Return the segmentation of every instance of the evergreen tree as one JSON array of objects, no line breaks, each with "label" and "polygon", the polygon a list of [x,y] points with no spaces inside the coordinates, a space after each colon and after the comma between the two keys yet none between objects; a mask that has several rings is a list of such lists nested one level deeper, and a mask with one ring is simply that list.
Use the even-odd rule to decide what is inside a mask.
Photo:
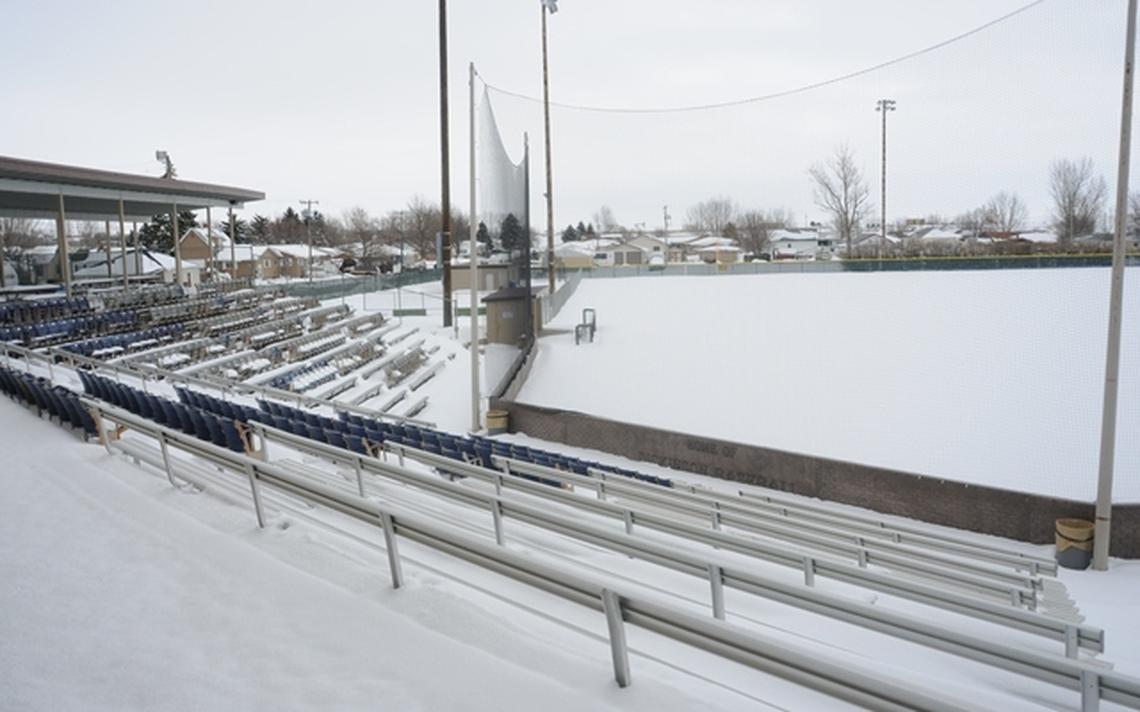
[{"label": "evergreen tree", "polygon": [[[154,217],[140,229],[140,245],[149,250],[170,254],[174,253],[174,240],[172,233],[171,217],[169,213],[160,213]],[[194,213],[190,211],[181,211],[178,216],[179,224],[179,233],[184,234],[189,229],[200,226]]]},{"label": "evergreen tree", "polygon": [[226,235],[232,238],[235,244],[243,244],[249,242],[249,226],[244,220],[235,217],[234,224],[234,228],[236,233],[236,237],[230,234],[230,223],[228,219],[222,221],[221,228]]},{"label": "evergreen tree", "polygon": [[526,236],[522,226],[514,214],[510,213],[503,221],[500,232],[500,241],[504,249],[512,252],[516,250],[524,250],[526,246]]},{"label": "evergreen tree", "polygon": [[579,236],[579,239],[583,239],[587,232],[587,227],[584,222],[580,221],[576,227],[576,231]]},{"label": "evergreen tree", "polygon": [[485,250],[489,253],[493,248],[493,242],[485,223],[481,221],[478,225],[476,233],[476,243],[484,246]]},{"label": "evergreen tree", "polygon": [[249,233],[253,242],[263,244],[268,241],[271,231],[271,222],[265,215],[255,214],[251,221]]},{"label": "evergreen tree", "polygon": [[562,234],[562,242],[573,242],[579,240],[579,234],[573,225],[569,224]]},{"label": "evergreen tree", "polygon": [[584,234],[586,235],[587,239],[593,239],[597,236],[593,225],[591,223],[587,225],[586,230]]}]

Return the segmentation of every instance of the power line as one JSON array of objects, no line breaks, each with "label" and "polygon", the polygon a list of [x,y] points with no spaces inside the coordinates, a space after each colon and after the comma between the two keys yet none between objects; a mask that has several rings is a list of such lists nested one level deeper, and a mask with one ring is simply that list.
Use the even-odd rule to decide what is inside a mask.
[{"label": "power line", "polygon": [[[890,67],[938,50],[982,32],[1046,2],[1048,0],[1034,0],[1025,5],[990,21],[937,43],[881,63],[824,80],[777,92],[722,102],[687,106],[635,108],[629,107],[605,107],[564,103],[551,101],[549,105],[572,110],[599,113],[624,114],[664,114],[693,112],[722,109],[757,103],[791,96],[846,81]],[[500,94],[541,104],[541,98],[504,89],[483,81],[487,88]]]}]

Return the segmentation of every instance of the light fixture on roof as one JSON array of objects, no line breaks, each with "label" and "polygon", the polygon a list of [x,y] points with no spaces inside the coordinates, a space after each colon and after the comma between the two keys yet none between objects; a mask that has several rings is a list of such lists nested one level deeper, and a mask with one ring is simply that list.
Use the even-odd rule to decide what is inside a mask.
[{"label": "light fixture on roof", "polygon": [[164,150],[156,150],[155,155],[156,162],[157,161],[164,164],[165,168],[162,178],[168,179],[172,179],[176,177],[176,170],[168,152]]}]

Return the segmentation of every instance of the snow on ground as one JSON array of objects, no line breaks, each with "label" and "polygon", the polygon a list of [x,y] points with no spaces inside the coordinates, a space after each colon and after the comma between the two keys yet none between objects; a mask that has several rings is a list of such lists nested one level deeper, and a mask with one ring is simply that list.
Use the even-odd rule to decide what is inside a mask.
[{"label": "snow on ground", "polygon": [[[1107,268],[1011,271],[761,275],[584,280],[550,328],[569,331],[585,306],[598,310],[597,342],[575,347],[571,331],[540,338],[536,362],[519,400],[658,427],[981,484],[1084,500],[1094,498],[1100,430],[1109,280]],[[1140,501],[1140,370],[1140,330],[1132,327],[1138,313],[1125,306],[1115,494],[1118,501]],[[1140,289],[1140,272],[1127,271],[1125,298],[1131,302]]]},{"label": "snow on ground", "polygon": [[[621,692],[609,679],[608,649],[602,641],[570,634],[549,622],[508,607],[484,604],[479,596],[408,564],[409,587],[393,592],[388,584],[383,554],[356,550],[347,543],[277,517],[275,528],[256,530],[248,506],[236,507],[206,493],[192,495],[175,491],[162,479],[78,439],[5,398],[0,398],[6,458],[0,502],[0,572],[0,708],[16,710],[106,709],[340,709],[457,710],[547,709],[731,709],[740,697],[650,663],[639,666],[640,685]],[[337,569],[336,577],[318,576],[320,566]]]}]

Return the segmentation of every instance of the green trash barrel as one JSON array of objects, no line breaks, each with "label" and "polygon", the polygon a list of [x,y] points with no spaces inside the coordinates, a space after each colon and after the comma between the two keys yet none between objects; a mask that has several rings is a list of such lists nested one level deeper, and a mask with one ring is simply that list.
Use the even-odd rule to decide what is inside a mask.
[{"label": "green trash barrel", "polygon": [[1063,518],[1055,521],[1055,558],[1059,566],[1071,569],[1086,569],[1091,563],[1095,527],[1094,523],[1086,520]]}]

